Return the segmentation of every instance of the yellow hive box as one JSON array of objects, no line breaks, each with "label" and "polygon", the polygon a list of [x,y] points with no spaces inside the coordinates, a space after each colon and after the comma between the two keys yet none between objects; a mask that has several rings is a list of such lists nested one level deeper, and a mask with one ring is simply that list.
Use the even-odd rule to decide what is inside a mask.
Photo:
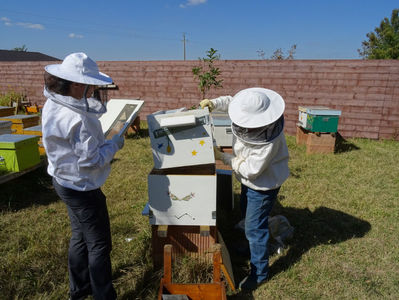
[{"label": "yellow hive box", "polygon": [[0,117],[0,120],[7,121],[11,121],[12,123],[11,129],[13,130],[13,133],[18,134],[23,134],[24,128],[28,128],[34,126],[39,125],[39,116],[37,115],[14,115],[10,116]]},{"label": "yellow hive box", "polygon": [[35,135],[40,137],[39,142],[38,140],[39,150],[40,155],[46,155],[44,146],[43,148],[42,137],[42,129],[41,125],[36,125],[38,126],[35,126],[24,129],[24,134],[29,135]]}]

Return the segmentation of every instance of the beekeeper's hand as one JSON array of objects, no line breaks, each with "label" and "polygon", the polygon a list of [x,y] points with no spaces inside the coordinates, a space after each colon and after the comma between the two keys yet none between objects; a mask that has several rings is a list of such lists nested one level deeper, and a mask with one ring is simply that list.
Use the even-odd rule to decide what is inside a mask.
[{"label": "beekeeper's hand", "polygon": [[203,110],[205,107],[209,107],[208,108],[210,112],[214,109],[214,104],[211,100],[207,99],[203,99],[200,103],[199,105],[200,105]]},{"label": "beekeeper's hand", "polygon": [[215,147],[213,148],[214,152],[215,160],[222,160],[223,154],[217,147]]},{"label": "beekeeper's hand", "polygon": [[116,143],[119,149],[119,150],[122,149],[123,145],[124,147],[124,137],[122,136],[120,136],[117,134],[113,136],[112,139],[113,142]]}]

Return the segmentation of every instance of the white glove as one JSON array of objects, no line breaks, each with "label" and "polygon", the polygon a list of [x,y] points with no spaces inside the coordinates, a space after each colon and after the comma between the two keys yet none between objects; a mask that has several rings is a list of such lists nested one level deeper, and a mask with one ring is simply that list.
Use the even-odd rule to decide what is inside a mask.
[{"label": "white glove", "polygon": [[119,151],[124,145],[124,137],[122,136],[120,136],[116,134],[112,137],[112,141],[117,144]]},{"label": "white glove", "polygon": [[209,107],[208,108],[210,112],[214,109],[215,105],[214,104],[211,100],[207,99],[203,99],[205,100],[202,100],[199,104],[202,109],[204,109],[205,107]]}]

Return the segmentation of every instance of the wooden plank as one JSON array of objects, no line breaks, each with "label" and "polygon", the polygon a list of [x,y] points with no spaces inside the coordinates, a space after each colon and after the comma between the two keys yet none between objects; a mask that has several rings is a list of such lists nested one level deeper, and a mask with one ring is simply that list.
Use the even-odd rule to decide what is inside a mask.
[{"label": "wooden plank", "polygon": [[189,299],[198,300],[202,299],[213,300],[221,300],[226,299],[226,296],[223,296],[223,291],[221,290],[225,287],[220,284],[214,283],[209,283],[207,284],[164,284],[163,288],[165,293],[182,295],[188,295]]},{"label": "wooden plank", "polygon": [[215,251],[213,254],[213,282],[216,283],[221,283],[221,266],[220,266],[222,262],[221,251],[221,245],[216,243],[214,247]]},{"label": "wooden plank", "polygon": [[222,237],[222,236],[218,230],[218,243],[220,244],[221,248],[222,260],[221,269],[231,289],[231,290],[235,292],[235,283],[233,269],[229,253],[227,248]]},{"label": "wooden plank", "polygon": [[164,282],[165,285],[170,284],[171,284],[172,280],[172,272],[171,268],[172,254],[172,245],[170,244],[168,244],[164,246],[164,274],[163,278]]}]

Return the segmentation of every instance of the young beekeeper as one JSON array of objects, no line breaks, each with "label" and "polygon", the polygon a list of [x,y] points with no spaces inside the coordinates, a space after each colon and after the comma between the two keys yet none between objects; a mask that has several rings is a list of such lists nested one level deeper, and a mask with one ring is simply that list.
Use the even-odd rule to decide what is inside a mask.
[{"label": "young beekeeper", "polygon": [[61,64],[46,65],[44,75],[45,83],[44,94],[47,99],[42,112],[42,126],[43,142],[48,160],[48,172],[53,178],[53,185],[58,195],[66,204],[70,221],[72,233],[69,246],[68,263],[70,286],[70,299],[83,299],[92,294],[95,299],[116,299],[116,293],[112,284],[112,274],[110,257],[111,245],[110,225],[105,196],[100,189],[110,173],[110,163],[117,151],[124,146],[124,138],[115,135],[112,140],[105,140],[99,118],[107,110],[100,99],[92,97],[97,86],[111,84],[112,80],[108,75],[99,72],[97,64],[84,53],[72,53],[65,58]]},{"label": "young beekeeper", "polygon": [[226,164],[231,166],[237,178],[241,183],[241,209],[245,222],[245,235],[249,242],[251,273],[240,282],[239,288],[243,290],[251,290],[256,289],[258,285],[266,281],[268,274],[269,253],[267,245],[269,237],[268,221],[269,215],[276,200],[280,187],[289,175],[288,161],[289,155],[283,131],[284,123],[283,113],[285,108],[284,100],[279,94],[271,90],[262,88],[248,88],[237,93],[234,97],[224,96],[210,100],[204,99],[199,103],[202,108],[207,107],[211,110],[227,111],[232,122],[233,142],[233,154],[223,153],[215,148],[215,158],[221,160]]}]

